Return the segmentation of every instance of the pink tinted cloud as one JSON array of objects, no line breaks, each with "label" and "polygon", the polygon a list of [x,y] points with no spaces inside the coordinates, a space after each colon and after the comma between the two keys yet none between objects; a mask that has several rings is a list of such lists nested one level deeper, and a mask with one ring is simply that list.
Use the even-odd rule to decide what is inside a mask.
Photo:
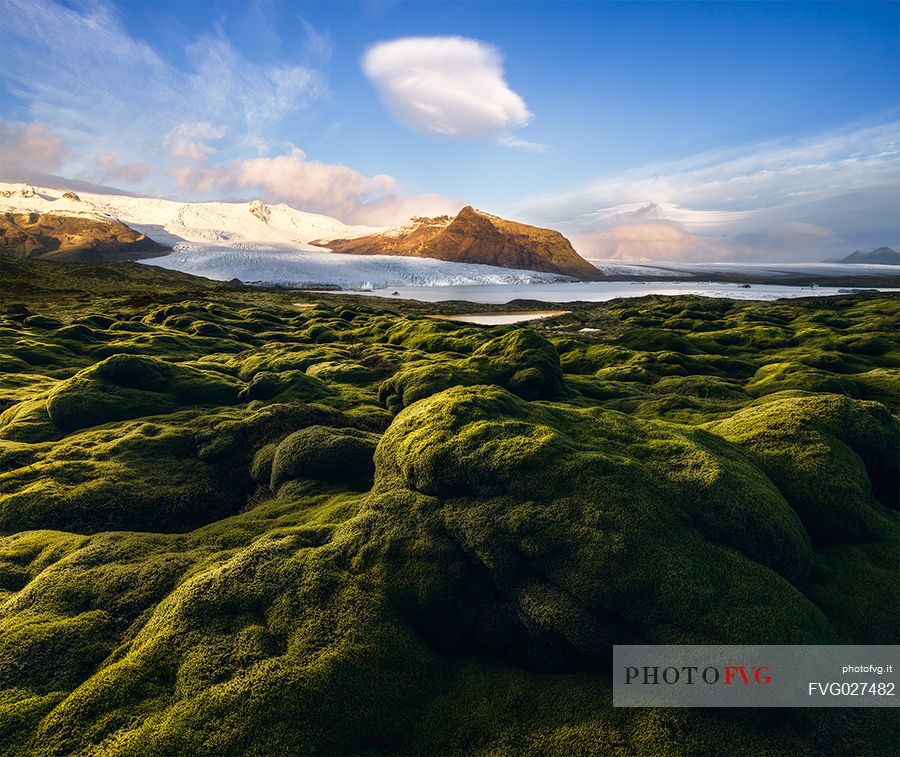
[{"label": "pink tinted cloud", "polygon": [[151,170],[149,166],[141,162],[137,161],[124,164],[119,163],[115,155],[108,153],[103,153],[98,157],[96,162],[99,167],[102,180],[115,179],[128,183],[138,183],[148,176]]},{"label": "pink tinted cloud", "polygon": [[36,121],[29,123],[10,124],[0,119],[0,171],[5,176],[10,178],[22,172],[45,171],[54,171],[59,169],[68,151],[62,140],[52,132],[46,124]]},{"label": "pink tinted cloud", "polygon": [[626,222],[587,234],[573,235],[572,240],[578,250],[587,257],[598,260],[663,260],[688,262],[720,260],[730,257],[730,250],[719,241],[703,238],[693,234],[680,224],[666,219]]},{"label": "pink tinted cloud", "polygon": [[572,235],[573,246],[585,257],[596,260],[699,262],[763,260],[770,262],[815,259],[819,260],[844,254],[848,242],[831,229],[810,223],[792,222],[777,224],[757,232],[732,234],[704,235],[694,233],[684,225],[670,219],[657,218],[646,220],[629,220],[589,233]]},{"label": "pink tinted cloud", "polygon": [[225,129],[207,122],[183,122],[169,132],[163,140],[163,146],[168,148],[173,157],[197,163],[201,162],[216,152],[215,148],[208,144],[207,141],[220,139],[226,134]]},{"label": "pink tinted cloud", "polygon": [[179,189],[192,194],[209,196],[230,191],[234,189],[234,177],[232,168],[227,166],[179,166],[174,172]]},{"label": "pink tinted cloud", "polygon": [[456,212],[462,204],[434,194],[403,195],[395,178],[386,175],[366,176],[346,166],[307,160],[303,150],[294,148],[290,153],[276,156],[255,158],[219,166],[181,166],[175,172],[179,189],[196,194],[213,195],[253,191],[268,201],[285,203],[297,209],[330,215],[346,222],[376,225],[393,225],[405,222],[413,215],[437,215]]}]

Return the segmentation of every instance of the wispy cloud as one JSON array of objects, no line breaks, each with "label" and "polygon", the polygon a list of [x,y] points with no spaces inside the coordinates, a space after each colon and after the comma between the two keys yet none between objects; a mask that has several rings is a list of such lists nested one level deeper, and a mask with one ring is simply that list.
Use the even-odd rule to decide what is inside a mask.
[{"label": "wispy cloud", "polygon": [[496,48],[481,41],[459,37],[408,37],[377,44],[367,50],[363,59],[363,71],[376,88],[387,108],[398,121],[411,130],[437,136],[461,139],[491,138],[506,146],[534,150],[543,146],[513,137],[510,131],[526,126],[533,117],[521,96],[511,89],[505,80],[501,53]]},{"label": "wispy cloud", "polygon": [[219,29],[193,40],[185,47],[183,68],[125,30],[114,7],[101,3],[69,7],[45,0],[4,0],[4,21],[0,29],[0,68],[6,85],[33,121],[21,124],[0,123],[0,168],[7,178],[57,172],[90,182],[107,182],[202,198],[255,194],[269,200],[288,202],[301,209],[332,214],[346,220],[380,225],[405,221],[410,215],[446,211],[459,205],[436,195],[407,196],[395,179],[385,175],[368,177],[348,167],[311,160],[285,138],[281,127],[327,96],[326,73],[308,63],[325,64],[332,54],[331,37],[301,18],[303,63],[260,64],[244,57]]},{"label": "wispy cloud", "polygon": [[[528,198],[517,205],[517,212],[536,222],[557,226],[571,235],[583,253],[595,258],[702,259],[718,258],[815,259],[857,244],[895,243],[900,233],[900,126],[895,122],[855,126],[830,133],[706,153],[608,176],[572,191]],[[853,204],[854,213],[843,212]]]},{"label": "wispy cloud", "polygon": [[549,146],[545,144],[529,141],[510,135],[504,135],[496,138],[496,143],[501,146],[515,149],[519,149],[531,152],[542,153],[549,151]]},{"label": "wispy cloud", "polygon": [[305,17],[297,16],[304,29],[304,46],[312,59],[322,62],[328,61],[332,56],[334,49],[334,44],[329,32],[317,30]]},{"label": "wispy cloud", "polygon": [[215,124],[247,139],[261,138],[284,119],[316,102],[327,91],[323,72],[298,63],[263,65],[246,59],[219,30],[194,40],[185,48],[186,67],[182,69],[160,55],[154,48],[127,33],[114,8],[103,3],[69,7],[44,0],[5,0],[2,30],[3,55],[0,64],[5,85],[22,104],[32,120],[50,124],[72,151],[66,168],[89,172],[97,155],[105,151],[158,163],[162,138],[183,122]]}]

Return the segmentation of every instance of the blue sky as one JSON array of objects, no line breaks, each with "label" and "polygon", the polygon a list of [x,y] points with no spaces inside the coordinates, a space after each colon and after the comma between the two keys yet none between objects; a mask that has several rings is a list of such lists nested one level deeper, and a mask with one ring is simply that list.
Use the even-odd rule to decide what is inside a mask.
[{"label": "blue sky", "polygon": [[898,3],[426,3],[52,2],[48,0],[0,0],[0,176],[35,179],[49,173],[141,193],[195,199],[260,197],[358,222],[389,225],[417,213],[452,212],[464,204],[560,229],[571,236],[581,252],[596,257],[667,259],[816,259],[858,247],[898,243],[900,207],[900,43]]}]

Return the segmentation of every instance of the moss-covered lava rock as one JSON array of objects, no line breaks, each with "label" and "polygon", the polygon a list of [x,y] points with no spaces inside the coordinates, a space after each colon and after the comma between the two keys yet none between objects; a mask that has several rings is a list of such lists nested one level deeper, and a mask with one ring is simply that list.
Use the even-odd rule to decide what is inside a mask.
[{"label": "moss-covered lava rock", "polygon": [[271,488],[277,491],[284,482],[298,478],[309,478],[327,481],[370,482],[374,474],[373,458],[377,439],[374,435],[353,429],[332,428],[324,426],[311,426],[288,435],[275,449],[271,467]]},{"label": "moss-covered lava rock", "polygon": [[52,389],[47,397],[47,411],[54,424],[66,432],[110,422],[170,412],[184,404],[225,405],[237,403],[241,383],[226,375],[170,363],[154,358],[135,355],[119,354],[110,357],[82,371]]}]

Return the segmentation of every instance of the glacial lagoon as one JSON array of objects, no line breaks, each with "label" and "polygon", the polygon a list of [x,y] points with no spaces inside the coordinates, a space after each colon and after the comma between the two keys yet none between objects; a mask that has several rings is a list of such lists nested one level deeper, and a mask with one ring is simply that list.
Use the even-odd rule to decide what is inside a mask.
[{"label": "glacial lagoon", "polygon": [[397,299],[409,299],[428,302],[464,301],[482,304],[503,304],[518,300],[558,303],[580,301],[599,302],[622,298],[652,295],[695,295],[742,300],[771,301],[771,300],[858,293],[871,291],[898,292],[900,288],[857,288],[830,286],[798,286],[763,284],[747,286],[735,283],[707,282],[654,282],[620,281],[616,282],[588,282],[515,285],[511,284],[462,286],[418,286],[396,287],[354,292],[343,292]]}]

